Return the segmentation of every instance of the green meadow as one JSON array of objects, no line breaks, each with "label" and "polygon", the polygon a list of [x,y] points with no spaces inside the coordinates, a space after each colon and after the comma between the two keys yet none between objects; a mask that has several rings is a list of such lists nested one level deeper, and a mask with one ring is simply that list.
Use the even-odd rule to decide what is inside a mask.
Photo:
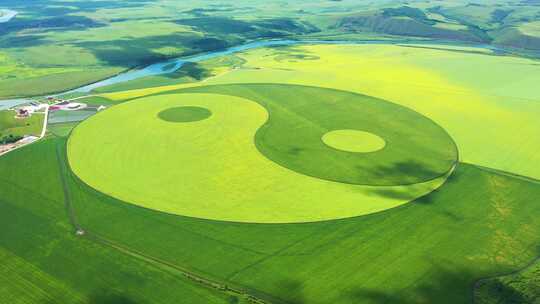
[{"label": "green meadow", "polygon": [[[261,141],[271,147],[273,140],[297,137],[302,132],[301,123],[315,124],[317,113],[308,114],[308,104],[330,102],[334,107],[325,111],[326,118],[318,123],[342,122],[346,116],[333,117],[332,111],[345,106],[347,98],[339,98],[341,91],[310,87],[316,85],[376,96],[420,113],[447,132],[458,148],[461,162],[448,178],[430,188],[436,190],[423,196],[407,188],[357,186],[354,195],[367,201],[375,197],[410,202],[384,211],[347,219],[298,224],[254,224],[276,216],[275,209],[263,212],[264,216],[233,220],[247,223],[211,221],[196,219],[190,210],[166,210],[160,204],[127,199],[102,188],[106,183],[88,181],[75,164],[73,181],[80,191],[78,200],[84,214],[92,214],[94,195],[100,195],[100,214],[81,218],[87,226],[128,245],[171,262],[189,266],[191,270],[257,294],[269,301],[291,303],[373,303],[392,302],[415,303],[468,303],[473,297],[478,304],[535,297],[534,272],[520,272],[519,285],[503,276],[494,284],[489,279],[524,268],[537,257],[538,227],[534,219],[537,212],[538,170],[530,160],[538,144],[532,132],[538,129],[534,122],[537,94],[526,84],[539,76],[535,61],[489,54],[443,46],[436,49],[370,45],[366,46],[309,46],[253,50],[239,55],[245,62],[242,67],[198,84],[180,84],[107,94],[107,98],[123,104],[89,120],[73,133],[70,142],[83,141],[84,132],[107,127],[107,122],[129,121],[127,117],[143,107],[156,108],[148,118],[155,123],[160,110],[185,105],[209,108],[213,115],[194,124],[173,157],[161,156],[171,162],[193,144],[209,147],[222,139],[230,146],[188,153],[193,156],[212,154],[205,162],[205,166],[222,166],[241,177],[240,165],[222,164],[241,151],[235,148],[227,158],[214,156],[239,145],[229,139],[222,127],[217,132],[193,131],[219,114],[212,102],[229,95],[228,100],[255,107],[245,119],[234,119],[233,126],[261,116],[257,131],[250,135],[259,153],[280,164],[280,157],[291,157],[292,148],[265,151]],[[178,165],[177,180],[207,182],[203,196],[191,190],[184,197],[203,197],[205,211],[214,209],[207,196],[213,190],[227,203],[229,193],[241,198],[253,189],[265,200],[267,196],[261,189],[261,178],[247,178],[239,193],[233,181],[209,176],[199,179],[194,177],[207,172],[188,169],[197,162],[190,160]],[[260,131],[283,114],[297,125],[284,128],[275,139]],[[298,189],[300,179],[295,179],[295,186],[271,187],[287,194],[272,204],[294,198],[285,207],[289,216],[298,198],[285,190]],[[160,234],[168,236],[168,242],[157,242],[145,228],[161,223]],[[463,74],[468,66],[475,66],[474,71],[506,69],[506,73]],[[311,141],[288,139],[280,143],[311,147]],[[130,232],[119,228],[130,224],[141,236],[134,240]],[[117,151],[133,151],[125,146],[107,157],[132,157]],[[296,172],[307,170],[282,161],[281,166]],[[132,211],[134,215],[127,223],[111,221],[117,217],[126,218]],[[509,81],[520,73],[528,75],[521,83]],[[110,172],[127,168],[119,159]],[[323,144],[324,131],[317,131],[318,144]],[[366,121],[363,105],[355,113]],[[477,132],[497,132],[497,136],[484,137]],[[315,192],[300,192],[305,202]],[[207,264],[215,253],[223,258]],[[253,79],[276,84],[252,84]],[[207,213],[195,217],[219,219]],[[483,108],[482,114],[463,115]],[[177,132],[188,126],[176,123]],[[284,87],[283,82],[304,85]],[[521,143],[514,145],[502,145],[503,141]],[[285,185],[286,178],[272,178]],[[309,102],[304,106],[301,101],[304,94]],[[186,247],[206,255],[194,255]],[[498,153],[488,158],[495,145]],[[382,104],[383,100],[364,97]],[[105,194],[88,188],[87,183]],[[90,149],[89,145],[81,144],[81,149]],[[99,157],[104,151],[89,154]],[[492,119],[492,113],[498,113],[498,119]],[[167,211],[167,215],[149,209]],[[350,137],[346,144],[356,144]],[[323,205],[327,211],[334,205]],[[399,300],[392,297],[399,291]],[[97,167],[112,165],[104,162]],[[440,140],[445,136],[432,135]]]},{"label": "green meadow", "polygon": [[216,50],[260,39],[307,39],[360,41],[365,40],[383,40],[449,41],[467,44],[492,44],[519,53],[537,52],[540,48],[536,27],[539,8],[531,0],[518,4],[507,1],[471,3],[461,0],[447,2],[424,0],[407,3],[392,1],[345,0],[341,1],[290,1],[284,6],[278,2],[240,0],[230,3],[209,3],[205,0],[173,1],[164,0],[86,1],[36,0],[32,6],[13,0],[4,0],[2,6],[17,11],[18,15],[0,27],[0,96],[4,98],[43,95],[63,91],[103,79],[123,71],[168,58]]},{"label": "green meadow", "polygon": [[[168,303],[178,301],[213,303],[227,303],[228,299],[213,291],[196,285],[181,276],[143,261],[131,258],[120,252],[75,235],[75,230],[66,212],[70,194],[64,187],[66,182],[58,152],[62,147],[62,139],[48,138],[43,141],[1,158],[0,163],[2,175],[0,182],[0,216],[2,224],[2,232],[0,240],[0,251],[2,275],[0,279],[2,299],[10,303],[61,303],[123,304],[147,302],[160,303]],[[174,286],[174,290],[169,290],[169,286]]]},{"label": "green meadow", "polygon": [[[538,183],[483,169],[472,165],[460,164],[444,186],[431,194],[415,200],[406,205],[380,213],[350,219],[307,224],[256,224],[213,221],[166,214],[122,202],[89,187],[69,172],[64,173],[76,220],[89,233],[104,236],[129,248],[164,261],[187,268],[192,272],[223,282],[229,286],[246,290],[272,303],[377,303],[396,300],[392,295],[399,291],[399,301],[406,303],[466,303],[472,296],[471,286],[477,279],[511,271],[525,265],[537,255],[538,233],[539,227],[535,216],[539,207],[528,200],[539,195]],[[66,166],[63,152],[65,139],[50,139],[11,155],[12,158],[38,155],[44,165],[33,169],[36,176],[48,177],[54,166]],[[50,190],[62,191],[61,183],[50,177],[38,192],[43,196],[38,207],[67,221],[66,211],[61,203],[55,209],[43,203],[48,196],[52,200],[60,195]],[[12,191],[19,194],[5,197],[22,202],[28,193],[15,186]],[[158,286],[152,285],[152,293],[139,288],[136,295],[152,297],[160,290]],[[5,170],[13,163],[5,159],[0,164]],[[72,229],[66,221],[64,233],[70,235]],[[88,242],[84,238],[73,241],[80,246]],[[205,298],[193,298],[194,302],[209,303]],[[129,282],[122,281],[122,290],[128,290]],[[115,276],[108,276],[106,282],[114,282]],[[120,255],[115,261],[123,261],[127,257]],[[52,234],[47,230],[42,230],[50,239]],[[187,292],[182,289],[174,288],[177,293]],[[77,275],[71,272],[67,280]],[[161,282],[152,278],[152,284]],[[49,265],[49,259],[41,265]],[[110,270],[114,266],[104,264]],[[34,208],[25,204],[25,208]]]},{"label": "green meadow", "polygon": [[[302,39],[299,44],[255,48],[182,65],[181,69],[62,96],[89,105],[85,110],[49,112],[44,138],[0,157],[0,302],[23,304],[167,304],[171,303],[232,304],[454,304],[537,303],[540,296],[540,120],[539,7],[535,1],[384,1],[352,0],[330,1],[212,1],[128,0],[122,1],[36,0],[30,5],[17,0],[4,0],[1,7],[18,11],[17,17],[0,24],[0,99],[33,96],[38,99],[171,58],[209,53],[255,41]],[[44,114],[16,120],[14,110],[0,111],[0,137],[41,134]]]},{"label": "green meadow", "polygon": [[493,303],[520,303],[534,303],[538,300],[539,287],[538,278],[540,269],[538,259],[526,267],[506,275],[504,275],[493,277],[477,282],[476,293],[476,297],[479,303],[484,303],[488,304]]},{"label": "green meadow", "polygon": [[[511,173],[526,164],[531,147],[538,147],[535,137],[525,135],[537,127],[519,125],[523,133],[521,148],[506,146],[515,159],[499,160],[486,167],[486,158],[480,166],[472,164],[475,155],[486,156],[491,147],[467,140],[482,137],[463,124],[462,112],[483,106],[485,114],[506,110],[505,119],[491,120],[487,114],[474,117],[500,132],[492,141],[511,139],[501,129],[535,113],[535,91],[524,91],[526,84],[515,83],[503,96],[484,93],[506,76],[493,74],[491,79],[458,80],[458,73],[466,68],[456,62],[465,59],[480,68],[523,62],[515,68],[535,72],[534,62],[444,47],[436,49],[370,45],[366,46],[315,46],[254,50],[240,54],[244,65],[201,83],[179,84],[106,94],[112,102],[122,102],[76,127],[67,141],[66,156],[73,172],[68,175],[76,213],[82,226],[133,249],[259,297],[271,303],[467,303],[474,298],[477,303],[491,303],[507,299],[534,298],[535,292],[532,273],[524,272],[520,286],[502,276],[498,284],[488,280],[520,269],[536,259],[539,227],[535,217],[539,210],[533,199],[540,195],[536,167],[528,165],[529,178]],[[410,137],[438,140],[430,144],[433,155],[447,155],[429,166],[446,163],[437,174],[445,173],[457,145],[461,161],[450,175],[431,183],[408,186],[371,186],[361,185],[370,175],[356,176],[357,180],[343,184],[310,168],[333,168],[329,172],[346,176],[349,171],[338,171],[352,159],[338,157],[342,151],[324,143],[324,135],[331,130],[362,129],[385,140],[384,148],[370,153],[375,156],[393,142],[384,128],[376,129],[376,119],[388,111],[401,132],[422,132]],[[383,171],[388,178],[405,175],[409,180],[420,166]],[[316,153],[320,159],[330,150],[324,161],[310,163],[314,156],[302,161],[302,153]],[[421,152],[422,144],[405,144],[413,157]],[[150,146],[152,153],[143,153],[150,137],[167,144]],[[423,170],[416,177],[434,175],[437,170]],[[445,66],[431,65],[442,58],[450,61]],[[389,84],[383,81],[384,74],[394,76]],[[280,127],[275,136],[264,129]],[[344,144],[358,145],[350,136]],[[349,79],[356,69],[363,71],[370,69]],[[386,210],[369,207],[371,201]],[[253,79],[269,83],[253,84]],[[327,204],[338,196],[338,203]],[[308,202],[304,210],[299,202]],[[417,83],[409,82],[413,74]],[[539,74],[528,74],[531,80]],[[106,168],[106,176],[98,168]]]}]

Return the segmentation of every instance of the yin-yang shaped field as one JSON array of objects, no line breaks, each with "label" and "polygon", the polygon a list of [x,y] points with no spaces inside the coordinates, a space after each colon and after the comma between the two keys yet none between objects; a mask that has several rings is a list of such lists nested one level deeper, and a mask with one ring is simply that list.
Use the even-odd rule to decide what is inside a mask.
[{"label": "yin-yang shaped field", "polygon": [[[68,158],[73,171],[81,180],[97,190],[129,203],[173,214],[216,220],[262,223],[310,222],[359,216],[392,208],[429,193],[443,184],[458,160],[456,145],[445,130],[431,120],[405,107],[383,100],[351,92],[315,87],[279,84],[231,84],[196,87],[138,99],[115,107],[90,118],[75,129],[68,142]],[[390,196],[378,195],[382,192],[394,191],[403,195]]]},{"label": "yin-yang shaped field", "polygon": [[168,76],[141,78],[77,100],[108,107],[79,123],[58,123],[50,118],[45,138],[0,158],[0,261],[0,299],[16,303],[194,303],[340,304],[421,303],[454,304],[529,303],[536,298],[540,233],[540,119],[540,67],[538,61],[495,53],[485,48],[435,45],[313,44],[252,49],[196,64],[213,75],[198,81]]}]

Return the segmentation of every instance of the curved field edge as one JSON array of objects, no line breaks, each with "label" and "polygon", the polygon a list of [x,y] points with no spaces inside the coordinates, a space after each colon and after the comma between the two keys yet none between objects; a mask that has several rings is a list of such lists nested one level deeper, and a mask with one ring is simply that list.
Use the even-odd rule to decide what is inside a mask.
[{"label": "curved field edge", "polygon": [[516,271],[504,275],[482,279],[476,282],[474,286],[474,303],[481,304],[512,303],[537,303],[540,298],[540,258],[537,258],[525,267]]},{"label": "curved field edge", "polygon": [[[242,97],[257,102],[269,112],[269,120],[256,132],[255,143],[261,153],[278,164],[306,175],[338,182],[370,186],[404,186],[429,181],[447,174],[454,166],[459,158],[457,147],[448,133],[439,125],[432,120],[406,107],[401,106],[392,102],[353,92],[312,86],[274,83],[235,83],[229,84],[201,86],[172,91],[168,93],[182,93],[205,92]],[[325,132],[344,128],[349,128],[373,132],[387,140],[387,147],[378,153],[367,154],[340,152],[327,147],[321,139]],[[334,167],[331,174],[319,168]],[[313,150],[322,152],[314,153]]]},{"label": "curved field edge", "polygon": [[[252,50],[237,55],[246,61],[243,67],[196,84],[167,86],[108,94],[111,99],[125,100],[161,92],[202,85],[257,82],[285,83],[326,87],[370,95],[408,107],[435,121],[447,131],[459,146],[461,160],[472,163],[535,178],[540,178],[539,154],[534,152],[540,143],[540,139],[537,135],[539,126],[537,117],[540,112],[538,91],[534,89],[540,78],[539,67],[536,61],[517,57],[459,53],[449,51],[382,45],[314,45],[291,48],[273,48]],[[290,57],[296,54],[305,54],[319,57],[319,59],[299,59],[280,61],[284,54]]]},{"label": "curved field edge", "polygon": [[[471,186],[463,181],[449,193],[447,189],[443,189],[447,197],[441,205],[444,195],[432,196],[427,202],[433,202],[427,205],[451,218],[465,226],[460,228],[456,223],[445,222],[437,228],[442,229],[454,229],[451,234],[458,239],[450,245],[446,245],[443,249],[451,251],[473,245],[466,234],[490,234],[483,238],[494,240],[488,251],[477,254],[478,248],[472,248],[471,253],[466,259],[470,259],[468,267],[474,268],[479,272],[489,272],[489,274],[510,271],[523,265],[535,255],[532,248],[538,243],[538,228],[535,224],[532,216],[538,212],[533,202],[539,193],[527,188],[529,184],[525,179],[519,182],[508,176],[501,176],[495,172],[484,172],[484,169],[469,165],[464,165],[459,169],[461,178],[466,177],[465,181],[471,181]],[[450,298],[455,300],[458,296],[450,294],[450,286],[458,286],[460,291],[463,284],[457,284],[465,279],[463,273],[469,274],[460,267],[455,268],[450,259],[441,259],[438,244],[435,239],[439,233],[426,231],[420,235],[413,230],[418,226],[411,222],[411,235],[405,234],[396,236],[385,246],[379,245],[380,252],[371,252],[372,257],[377,257],[382,251],[384,256],[393,255],[392,259],[388,258],[389,265],[400,265],[405,263],[403,259],[410,261],[410,257],[404,257],[388,249],[403,239],[407,240],[411,237],[430,253],[423,256],[429,265],[421,267],[421,271],[426,274],[426,268],[434,268],[418,283],[412,284],[405,289],[405,298],[395,299],[391,293],[382,288],[374,288],[351,294],[356,294],[363,299],[368,296],[366,302],[389,301],[402,301],[416,303],[437,297],[437,303],[451,303]],[[188,242],[194,242],[194,239],[208,241],[204,246],[196,247],[204,252],[210,249],[214,251],[212,257],[205,256],[206,262],[214,263],[220,247],[214,244],[208,245],[212,240],[220,244],[234,240],[235,235],[231,237],[224,237],[219,227],[210,228],[195,225],[188,227],[184,225],[178,225],[173,229],[167,230],[161,226],[155,231],[145,233],[143,225],[136,225],[136,232],[120,231],[125,229],[126,225],[101,222],[97,211],[95,213],[89,212],[83,216],[90,226],[95,226],[102,230],[107,235],[114,235],[114,239],[122,239],[144,250],[151,250],[160,254],[167,254],[170,260],[174,260],[179,263],[191,263],[193,256],[186,252],[177,253],[186,248],[178,249],[172,253],[160,252],[159,248],[165,252],[176,244],[161,244],[161,238],[166,238],[176,240],[179,247],[183,239],[160,235],[167,232],[173,233],[175,229],[183,229],[192,233],[185,232],[194,238],[189,238]],[[299,301],[315,299],[322,293],[314,289],[314,282],[310,282],[308,287],[299,280],[285,280],[277,287],[268,286],[278,279],[273,279],[265,283],[262,278],[258,278],[260,284],[253,283],[252,285],[260,285],[262,289],[270,290],[274,287],[282,297]],[[357,269],[365,263],[373,263],[369,258],[353,263],[351,261],[357,250],[361,250],[361,233],[363,229],[352,229],[351,234],[359,236],[355,241],[350,235],[335,242],[345,245],[348,252],[340,252],[348,258],[343,262],[352,269]],[[245,241],[232,242],[232,247],[243,245],[246,251],[261,246],[260,242],[264,242],[266,247],[271,242],[267,240],[262,241],[253,237]],[[127,213],[136,213],[133,208],[125,208],[115,214],[104,212],[109,221],[127,217]],[[485,196],[473,193],[478,190],[479,185],[485,185],[488,176],[492,176],[488,190],[490,194]],[[340,280],[330,281],[323,282],[317,281],[324,290],[341,287]],[[293,265],[292,269],[301,267],[293,263],[302,264],[303,260],[292,256],[290,261],[284,261],[284,265]],[[286,260],[287,250],[279,251],[277,254],[267,259],[263,263],[270,259],[279,259]],[[75,202],[82,208],[97,208],[97,206],[84,206],[85,203],[95,203],[94,198],[90,197],[85,201]],[[491,218],[495,223],[485,231],[479,232],[480,228],[484,225],[487,217]],[[331,263],[327,257],[325,261],[319,263],[319,269],[312,265],[313,271],[309,274],[313,274]],[[475,260],[489,260],[489,263],[499,265],[495,267],[486,267],[483,263],[475,264]],[[426,217],[418,221],[428,226],[431,222],[430,214],[426,212]],[[385,286],[385,281],[376,276],[373,285]],[[113,204],[118,203],[109,198],[101,198],[101,204]],[[462,198],[467,195],[466,204],[458,204],[454,207],[453,202]],[[370,238],[376,238],[380,237],[381,232],[373,229]],[[274,267],[278,277],[290,278],[279,272],[280,267]],[[393,223],[404,223],[408,222],[404,217],[400,217]],[[516,228],[516,221],[522,221],[525,226]],[[330,246],[321,246],[328,251],[337,249]],[[490,242],[476,244],[480,247],[487,247]],[[217,236],[210,241],[210,236],[217,230]],[[477,205],[483,206],[482,211],[474,210]],[[379,270],[384,270],[380,262],[376,260]],[[409,267],[402,272],[417,271]],[[269,271],[262,272],[261,276],[269,276]],[[375,242],[369,238],[363,237],[368,243]],[[331,272],[327,277],[332,277],[338,272]],[[465,303],[470,299],[457,298]],[[302,247],[306,244],[298,241],[298,246]],[[29,168],[28,163],[18,167]],[[160,222],[166,227],[164,221],[153,219],[155,221]],[[425,242],[431,243],[432,247],[426,247]],[[530,205],[521,210],[514,209],[520,209],[522,205]],[[419,202],[415,202],[416,207],[423,205]],[[464,239],[469,240],[466,245],[462,243]],[[147,246],[164,246],[153,248],[147,248]],[[410,276],[403,279],[410,282]],[[265,238],[271,237],[269,234],[264,234]],[[498,217],[504,218],[497,223]],[[349,303],[342,299],[338,302]],[[40,189],[42,193],[47,193],[44,189]],[[363,280],[369,280],[373,277],[367,277]],[[433,279],[433,283],[429,283],[428,279]],[[447,208],[440,208],[446,203]],[[98,211],[112,210],[105,208]],[[412,246],[409,239],[407,246]],[[130,223],[124,219],[123,224]],[[419,255],[419,252],[414,252],[413,255]],[[153,241],[145,238],[155,238]],[[199,265],[205,265],[199,260]],[[448,293],[449,299],[444,299]],[[147,224],[153,223],[149,219]],[[311,239],[315,238],[319,235],[314,235]],[[349,282],[347,286],[354,285]],[[492,216],[487,212],[492,211]],[[470,231],[464,230],[471,227]],[[218,267],[213,265],[208,268]],[[435,266],[442,265],[439,269]],[[503,229],[497,229],[500,225]],[[308,242],[308,236],[304,241]],[[503,251],[497,251],[500,247]],[[423,229],[421,224],[418,228]],[[506,246],[511,248],[501,248]],[[398,227],[389,227],[394,229]],[[412,298],[416,300],[407,300]],[[431,255],[435,256],[434,260]],[[529,211],[531,215],[527,215]],[[203,233],[199,233],[202,229]]]},{"label": "curved field edge", "polygon": [[[152,113],[176,104],[169,105],[168,101],[178,96],[186,97],[188,104],[194,105],[197,101],[189,101],[199,95],[174,95],[170,94],[150,97],[120,105],[116,108],[105,111],[84,122],[76,128],[68,141],[68,159],[76,175],[92,187],[126,202],[169,213],[209,219],[243,222],[270,223],[301,222],[310,222],[352,217],[371,213],[398,206],[430,192],[442,185],[454,167],[447,172],[427,182],[413,185],[386,187],[379,187],[352,185],[343,185],[306,176],[287,170],[265,159],[254,148],[252,153],[263,160],[268,168],[260,171],[267,172],[277,171],[276,175],[264,176],[260,179],[246,178],[241,187],[243,196],[256,190],[254,199],[266,202],[260,207],[250,207],[250,213],[237,213],[244,209],[234,201],[228,205],[229,197],[235,198],[235,194],[223,193],[239,190],[226,184],[224,188],[219,188],[219,184],[206,185],[201,182],[199,186],[194,188],[184,195],[168,195],[164,201],[154,202],[156,197],[165,193],[178,193],[178,182],[173,183],[171,190],[155,179],[158,183],[151,187],[145,176],[151,177],[160,174],[163,180],[180,180],[174,171],[166,171],[173,167],[178,167],[187,172],[194,161],[175,162],[169,153],[173,146],[167,146],[166,155],[161,156],[155,145],[152,154],[145,153],[151,159],[134,161],[124,151],[140,150],[133,146],[121,146],[110,153],[102,149],[118,145],[111,141],[115,138],[129,138],[129,145],[138,140],[130,135],[114,133],[120,128],[109,129],[117,123],[124,121],[129,129],[133,127],[127,118],[126,110],[133,109],[132,102],[137,102],[135,109],[138,114],[141,104],[146,112]],[[152,162],[154,158],[169,160],[163,164],[163,173],[152,171],[145,172],[141,186],[146,186],[148,190],[143,191],[137,188],[128,192],[124,190],[133,188],[131,178],[127,187],[115,186],[126,184],[121,178],[127,174],[131,176],[142,175],[138,170],[134,171],[124,165]],[[258,190],[269,178],[280,182],[298,193],[285,194],[273,193],[269,196]],[[228,167],[233,167],[235,175],[243,176],[240,169],[244,167],[251,173],[251,166],[244,166],[241,162],[247,162],[249,158],[244,158],[235,166],[228,163]],[[178,207],[170,201],[176,197],[189,197],[191,201],[187,202],[197,208],[191,208],[185,203]],[[190,152],[188,143],[180,142],[178,147],[179,155]],[[133,136],[140,137],[139,132],[152,128],[145,124],[145,128],[135,127]],[[102,115],[120,113],[126,116],[113,119]],[[147,138],[157,139],[153,136],[142,135],[144,148],[148,147]],[[235,207],[221,214],[216,211],[229,205]],[[340,204],[326,205],[327,200],[340,199]],[[228,161],[222,157],[209,156],[210,160]],[[197,146],[196,157],[206,153]],[[207,149],[211,151],[220,151],[229,149],[226,147]],[[200,196],[204,208],[195,206]],[[263,208],[277,209],[277,205],[285,208],[279,212]],[[223,206],[209,207],[216,202],[220,204],[223,199]],[[197,133],[188,142],[197,142]],[[335,197],[326,193],[321,193],[324,189],[332,192]],[[286,209],[289,203],[295,204],[294,209]],[[200,95],[202,99],[208,99],[213,95]],[[109,170],[107,177],[100,174],[104,170]],[[222,137],[223,129],[218,132],[218,140]],[[213,180],[213,175],[200,181]],[[102,117],[98,125],[91,123]],[[218,174],[223,181],[226,177],[223,173]],[[240,151],[236,146],[234,158]],[[229,99],[239,98],[219,95]],[[294,212],[303,208],[303,213]],[[280,199],[276,203],[271,198]],[[199,170],[196,164],[193,170]],[[120,172],[114,168],[123,168]],[[210,192],[217,192],[213,197]],[[199,172],[190,177],[195,178]],[[91,133],[83,131],[90,129]],[[320,204],[315,207],[312,203]],[[215,141],[209,138],[210,143]]]},{"label": "curved field edge", "polygon": [[[471,287],[476,278],[520,267],[537,254],[530,248],[540,242],[538,235],[540,228],[534,219],[539,207],[530,203],[529,198],[540,194],[540,189],[530,183],[483,171],[474,166],[464,164],[459,166],[449,182],[432,194],[404,206],[383,212],[352,219],[312,224],[290,224],[280,225],[228,223],[171,216],[125,204],[99,193],[74,180],[70,181],[70,188],[74,196],[74,205],[82,225],[123,244],[164,260],[234,286],[240,285],[256,294],[268,295],[281,301],[293,303],[302,299],[310,303],[350,303],[351,299],[368,303],[379,303],[384,299],[391,299],[396,290],[400,290],[399,302],[416,304],[421,298],[428,302],[447,303],[465,303],[471,300]],[[389,265],[398,271],[400,279],[396,280],[395,271],[383,271]],[[501,241],[512,245],[499,249]],[[409,252],[405,257],[400,252]],[[285,273],[279,269],[289,269]],[[442,228],[434,231],[432,227]]]},{"label": "curved field edge", "polygon": [[48,138],[4,156],[0,160],[0,167],[3,174],[0,180],[0,219],[2,223],[2,233],[0,237],[1,278],[0,298],[7,303],[64,303],[69,304],[96,303],[167,303],[178,301],[187,301],[195,303],[229,303],[230,298],[215,291],[192,283],[187,279],[138,259],[131,258],[122,253],[87,240],[76,235],[66,212],[66,198],[61,179],[62,172],[55,152],[59,144],[58,140]]}]

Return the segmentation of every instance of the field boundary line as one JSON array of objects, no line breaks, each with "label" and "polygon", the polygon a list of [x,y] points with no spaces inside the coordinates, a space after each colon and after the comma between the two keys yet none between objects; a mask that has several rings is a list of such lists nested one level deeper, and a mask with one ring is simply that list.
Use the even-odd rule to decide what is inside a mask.
[{"label": "field boundary line", "polygon": [[[477,302],[476,292],[481,284],[484,282],[498,278],[515,275],[520,273],[539,262],[540,262],[540,256],[538,256],[531,260],[523,266],[515,270],[507,272],[503,272],[499,273],[489,276],[477,279],[473,282],[471,289],[471,303],[476,304]],[[484,166],[471,163],[464,163],[470,165],[479,169],[487,171],[495,174],[500,175],[507,177],[518,179],[522,181],[531,183],[540,184],[540,180],[530,177],[521,175],[506,171]]]},{"label": "field boundary line", "polygon": [[66,178],[67,173],[66,170],[66,165],[64,161],[62,161],[61,152],[61,143],[56,143],[56,155],[58,163],[60,179],[62,184],[64,199],[65,208],[69,218],[71,224],[76,230],[76,232],[83,231],[81,227],[76,218],[76,215],[71,201],[71,197],[68,184]]},{"label": "field boundary line", "polygon": [[[99,201],[103,203],[103,198],[113,199],[120,203],[120,208],[131,208],[139,210],[148,211],[156,211],[142,206],[135,205],[111,196],[105,193],[103,193],[82,181],[73,171],[69,170],[69,175],[78,186],[85,189],[81,189],[90,195],[96,196]],[[265,256],[266,255],[273,254],[273,252],[267,252],[259,251],[232,243],[223,240],[217,239],[207,235],[178,226],[174,225],[175,228],[189,233],[198,237],[206,239],[223,245],[240,249],[251,253]],[[180,215],[163,212],[159,211],[159,213],[164,213],[169,216],[180,216]],[[163,223],[163,221],[154,218],[157,222]],[[169,226],[174,226],[170,224],[166,224]],[[306,255],[304,254],[298,254],[301,255]]]},{"label": "field boundary line", "polygon": [[494,275],[481,278],[474,281],[472,288],[472,296],[471,303],[473,304],[477,303],[475,293],[481,283],[498,278],[503,277],[515,275],[520,273],[526,270],[530,267],[535,265],[536,263],[540,262],[540,256],[537,256],[537,257],[530,261],[525,265],[524,266],[517,269],[516,270],[505,273],[499,273]]},{"label": "field boundary line", "polygon": [[[147,95],[128,98],[121,102],[129,102],[134,100],[164,95],[199,93],[197,90],[202,88],[223,87],[239,86],[276,85],[282,86],[310,88],[313,89],[321,89],[353,95],[366,96],[410,110],[425,118],[438,127],[449,137],[456,154],[454,159],[446,171],[429,178],[416,182],[411,182],[389,185],[382,185],[366,183],[352,183],[344,181],[320,178],[319,176],[302,173],[301,174],[315,178],[332,182],[336,182],[346,184],[377,187],[382,186],[407,186],[434,181],[447,175],[450,176],[454,169],[461,161],[461,155],[457,144],[452,136],[448,133],[449,132],[433,119],[418,112],[409,107],[384,99],[374,96],[362,94],[357,92],[327,87],[299,84],[272,83],[266,82],[249,82],[245,83],[238,83],[216,84],[179,88],[151,93]],[[238,97],[242,97],[229,92],[222,93],[209,92],[214,94]],[[260,130],[269,123],[269,119],[257,130],[255,137],[257,137]],[[251,100],[260,105],[268,111],[268,108],[263,104],[255,100]],[[299,173],[295,170],[282,165],[283,168]],[[256,144],[258,150],[260,150]],[[279,164],[273,161],[274,163]]]},{"label": "field boundary line", "polygon": [[172,263],[141,252],[122,244],[108,239],[100,235],[84,229],[77,220],[76,214],[71,199],[69,188],[66,177],[71,175],[67,161],[63,161],[61,151],[62,146],[66,147],[65,143],[57,143],[56,152],[59,168],[59,172],[63,188],[65,208],[72,226],[76,230],[75,233],[80,237],[101,245],[109,247],[122,253],[139,259],[151,264],[155,267],[164,268],[174,272],[179,273],[189,280],[205,287],[214,289],[219,292],[243,298],[252,303],[259,304],[286,304],[288,303],[256,290],[257,295],[241,287],[233,286],[237,284],[229,284],[212,279],[207,278],[203,275],[194,272]]},{"label": "field boundary line", "polygon": [[161,268],[165,268],[169,270],[180,274],[191,281],[226,294],[238,296],[244,298],[253,303],[262,304],[285,304],[285,302],[280,301],[278,302],[274,300],[271,302],[267,299],[261,299],[263,297],[255,296],[243,289],[223,283],[218,282],[217,280],[209,279],[177,265],[141,252],[92,232],[85,230],[83,237],[96,243],[110,247],[125,254],[139,259],[151,264],[156,267]]},{"label": "field boundary line", "polygon": [[[274,257],[279,256],[286,256],[281,254],[283,252],[301,243],[306,240],[318,235],[319,231],[325,229],[327,225],[322,225],[321,227],[308,235],[307,236],[290,243],[270,254],[268,254],[260,259],[230,274],[226,279],[229,280],[241,273],[266,261]],[[310,255],[308,254],[302,254],[305,255]],[[293,255],[296,256],[301,256],[299,255]]]},{"label": "field boundary line", "polygon": [[472,163],[462,162],[465,164],[473,166],[483,170],[485,170],[496,174],[514,178],[524,181],[533,183],[540,184],[540,180],[535,178],[510,172],[507,171],[494,168],[480,165]]}]

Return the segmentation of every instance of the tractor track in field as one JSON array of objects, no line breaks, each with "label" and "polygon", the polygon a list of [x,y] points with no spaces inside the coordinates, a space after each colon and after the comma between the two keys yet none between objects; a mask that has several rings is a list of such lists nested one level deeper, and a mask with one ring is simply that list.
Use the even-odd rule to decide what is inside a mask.
[{"label": "tractor track in field", "polygon": [[492,173],[509,177],[536,184],[540,184],[540,180],[533,177],[531,177],[515,173],[494,168],[484,166],[475,164],[473,163],[469,163],[463,162],[467,164]]},{"label": "tractor track in field", "polygon": [[232,286],[222,283],[186,269],[177,265],[144,253],[109,239],[100,235],[84,229],[78,221],[75,210],[73,206],[68,184],[67,178],[70,174],[69,165],[62,159],[62,148],[65,148],[63,143],[58,143],[56,147],[56,154],[63,191],[65,208],[67,214],[71,225],[75,230],[77,236],[95,243],[115,250],[132,257],[136,258],[152,265],[155,267],[173,274],[180,275],[192,282],[202,286],[230,296],[234,296],[242,298],[252,303],[259,304],[287,304],[287,302],[277,299],[258,291],[249,291],[240,287]]},{"label": "tractor track in field", "polygon": [[[110,248],[129,256],[147,263],[159,269],[184,278],[202,287],[214,290],[223,294],[244,299],[251,303],[260,304],[290,304],[280,299],[256,290],[251,290],[240,287],[230,285],[208,277],[203,274],[197,273],[175,264],[142,252],[93,232],[83,228],[77,219],[76,212],[72,203],[72,199],[68,183],[68,179],[72,174],[69,164],[63,157],[63,149],[67,149],[65,143],[58,143],[56,147],[56,155],[58,163],[60,177],[63,189],[65,209],[69,219],[70,223],[79,237],[100,245],[106,247]],[[471,296],[470,303],[474,304],[479,303],[475,294],[479,287],[482,283],[500,277],[518,274],[536,263],[540,262],[540,257],[536,257],[523,266],[516,270],[504,273],[500,273],[486,277],[476,279],[471,285]],[[540,183],[540,180],[533,178],[479,165],[471,164],[464,162],[463,163],[500,175],[516,178],[523,181],[534,183]],[[279,255],[297,243],[296,242],[260,259],[244,268],[228,276],[227,280],[232,278],[240,272],[253,267],[277,255]],[[308,235],[306,238],[312,237],[312,235]]]},{"label": "tractor track in field", "polygon": [[[512,271],[496,273],[496,274],[476,279],[473,283],[471,287],[471,303],[474,304],[479,303],[476,296],[476,292],[479,288],[482,283],[499,278],[515,275],[520,273],[540,262],[540,256],[537,256],[518,269]],[[483,170],[485,170],[498,175],[514,178],[523,181],[531,183],[540,184],[540,180],[534,178],[513,173],[502,170],[492,168],[473,164],[468,164]]]}]

